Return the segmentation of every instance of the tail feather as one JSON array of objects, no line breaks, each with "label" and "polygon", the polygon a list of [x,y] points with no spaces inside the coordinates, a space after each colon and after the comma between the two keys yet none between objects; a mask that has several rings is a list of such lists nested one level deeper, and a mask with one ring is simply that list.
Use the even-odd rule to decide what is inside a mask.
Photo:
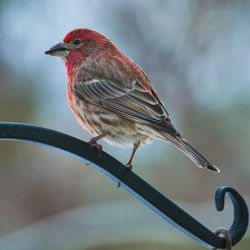
[{"label": "tail feather", "polygon": [[204,168],[213,172],[220,172],[219,168],[218,168],[207,160],[204,156],[200,153],[180,135],[172,135],[165,133],[164,134],[165,138],[167,138],[167,140],[171,142],[180,150],[190,158],[198,167],[203,168]]}]

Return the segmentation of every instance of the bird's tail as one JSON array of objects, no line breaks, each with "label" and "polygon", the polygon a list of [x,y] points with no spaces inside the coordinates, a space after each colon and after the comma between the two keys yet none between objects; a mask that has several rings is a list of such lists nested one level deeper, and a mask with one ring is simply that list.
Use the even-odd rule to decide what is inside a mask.
[{"label": "bird's tail", "polygon": [[198,167],[203,168],[204,168],[213,172],[220,172],[219,168],[212,164],[200,153],[190,144],[180,135],[171,135],[167,133],[164,133],[164,137],[169,141],[173,143],[176,147],[189,157]]}]

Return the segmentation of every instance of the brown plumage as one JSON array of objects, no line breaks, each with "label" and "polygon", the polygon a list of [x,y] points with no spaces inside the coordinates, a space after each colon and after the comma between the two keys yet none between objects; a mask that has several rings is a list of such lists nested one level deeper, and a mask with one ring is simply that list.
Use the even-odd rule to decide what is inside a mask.
[{"label": "brown plumage", "polygon": [[212,171],[219,172],[219,169],[212,164],[184,139],[176,129],[173,124],[171,119],[163,104],[148,78],[138,65],[126,56],[108,39],[102,35],[94,31],[87,29],[78,29],[72,31],[65,36],[62,43],[56,45],[46,52],[47,54],[59,56],[64,59],[67,71],[68,79],[68,99],[69,105],[81,126],[95,136],[89,142],[99,147],[101,146],[96,142],[103,138],[109,143],[114,144],[135,147],[127,165],[131,167],[133,157],[136,150],[141,145],[150,143],[153,139],[157,139],[165,141],[169,141],[184,153],[198,166]]}]

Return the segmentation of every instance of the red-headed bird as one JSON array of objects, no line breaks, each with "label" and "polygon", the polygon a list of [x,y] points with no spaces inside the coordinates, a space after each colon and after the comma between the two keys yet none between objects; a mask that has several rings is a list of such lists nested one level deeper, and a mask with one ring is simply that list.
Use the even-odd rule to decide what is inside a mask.
[{"label": "red-headed bird", "polygon": [[63,42],[58,43],[45,53],[54,56],[60,57],[64,60],[67,72],[68,79],[67,94],[69,105],[81,126],[94,136],[89,142],[100,150],[102,146],[97,143],[103,137],[108,143],[126,146],[133,146],[133,151],[127,165],[131,169],[134,155],[139,146],[150,143],[154,139],[161,140],[172,143],[180,150],[188,156],[198,167],[207,169],[215,172],[219,172],[218,168],[212,164],[192,146],[184,139],[174,126],[171,119],[160,98],[153,87],[149,79],[139,66],[120,51],[114,43],[98,32],[86,28],[84,29],[77,29],[70,32],[64,37]]}]

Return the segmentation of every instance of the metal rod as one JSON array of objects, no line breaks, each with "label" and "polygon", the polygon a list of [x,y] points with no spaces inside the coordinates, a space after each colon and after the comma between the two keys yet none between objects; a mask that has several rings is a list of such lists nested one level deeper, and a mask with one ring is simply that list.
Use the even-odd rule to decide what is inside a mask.
[{"label": "metal rod", "polygon": [[[224,238],[218,236],[212,232],[179,207],[173,202],[133,172],[127,176],[127,168],[120,162],[103,151],[99,158],[99,151],[92,147],[87,143],[68,135],[52,130],[25,124],[9,123],[0,123],[0,139],[24,141],[53,147],[64,151],[78,158],[87,164],[91,165],[99,170],[116,182],[120,182],[122,187],[147,205],[158,214],[174,226],[205,247],[225,249],[225,242]],[[220,187],[216,192],[215,196],[216,206],[218,211],[222,211],[224,207],[225,194],[228,194],[234,206],[234,220],[229,232],[232,238],[232,244],[235,245],[243,238],[248,226],[248,211],[247,206],[243,198],[231,187]]]}]

